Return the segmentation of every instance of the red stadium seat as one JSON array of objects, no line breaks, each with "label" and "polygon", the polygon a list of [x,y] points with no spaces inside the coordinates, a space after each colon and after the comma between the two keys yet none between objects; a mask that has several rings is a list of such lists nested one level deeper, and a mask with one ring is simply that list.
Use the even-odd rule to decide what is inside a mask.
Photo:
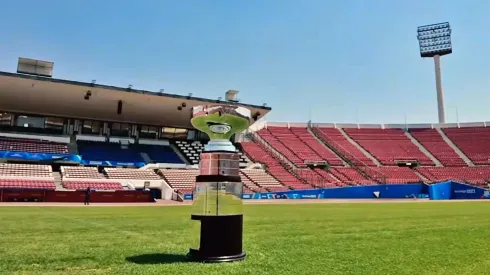
[{"label": "red stadium seat", "polygon": [[467,166],[465,162],[459,156],[444,140],[437,130],[433,129],[411,129],[409,131],[414,138],[418,140],[421,145],[422,145],[435,157],[445,166]]},{"label": "red stadium seat", "polygon": [[422,165],[433,166],[435,165],[404,133],[402,129],[369,129],[345,128],[344,131],[355,141],[382,163],[383,165],[396,166],[396,161],[416,160]]},{"label": "red stadium seat", "polygon": [[476,165],[489,165],[490,153],[490,127],[466,127],[464,128],[446,128],[442,129],[443,131],[460,150]]}]

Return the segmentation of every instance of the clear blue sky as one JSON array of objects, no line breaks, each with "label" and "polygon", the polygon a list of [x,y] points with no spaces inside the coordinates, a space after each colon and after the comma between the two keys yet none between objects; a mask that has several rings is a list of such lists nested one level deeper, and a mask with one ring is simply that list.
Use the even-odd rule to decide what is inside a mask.
[{"label": "clear blue sky", "polygon": [[449,21],[453,30],[453,54],[442,58],[443,81],[447,120],[456,122],[456,107],[459,111],[459,121],[490,121],[490,0],[451,1],[433,0],[296,0],[177,0],[173,1],[81,0],[33,1],[2,1],[0,21],[0,70],[14,72],[18,56],[55,61],[54,77],[90,82],[94,78],[101,84],[128,86],[155,91],[164,88],[165,92],[185,95],[191,92],[196,96],[216,98],[229,89],[239,89],[241,101],[258,104],[267,102],[273,109],[268,121],[307,121],[310,117],[317,122],[402,123],[406,118],[408,123],[437,122],[435,85],[432,59],[419,58],[416,26]]}]

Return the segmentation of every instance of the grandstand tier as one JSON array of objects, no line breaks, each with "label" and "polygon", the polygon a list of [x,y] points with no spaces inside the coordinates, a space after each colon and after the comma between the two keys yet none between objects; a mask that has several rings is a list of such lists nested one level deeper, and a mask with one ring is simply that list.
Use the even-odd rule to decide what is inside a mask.
[{"label": "grandstand tier", "polygon": [[466,164],[460,156],[445,142],[443,138],[436,129],[410,129],[409,131],[411,135],[435,157],[445,166],[466,166]]},{"label": "grandstand tier", "polygon": [[292,189],[306,189],[313,188],[309,185],[304,183],[289,171],[265,149],[261,147],[257,144],[253,142],[242,142],[241,145],[243,149],[244,153],[248,155],[251,160],[264,164],[267,168],[268,172],[283,185]]},{"label": "grandstand tier", "polygon": [[293,127],[289,129],[292,133],[296,135],[299,140],[296,140],[296,142],[302,141],[305,144],[323,160],[327,161],[328,164],[334,166],[343,166],[344,164],[342,160],[326,146],[316,139],[313,134],[309,132],[307,128],[299,127]]},{"label": "grandstand tier", "polygon": [[39,139],[29,139],[6,137],[0,137],[0,151],[21,152],[37,153],[60,154],[68,154],[68,149],[66,144],[47,141]]},{"label": "grandstand tier", "polygon": [[490,127],[465,127],[463,128],[444,128],[443,131],[460,150],[476,165],[490,165]]},{"label": "grandstand tier", "polygon": [[417,171],[431,182],[436,182],[452,180],[487,187],[488,182],[490,184],[490,166],[478,166],[476,167],[420,167],[416,168]]},{"label": "grandstand tier", "polygon": [[112,179],[127,179],[150,180],[161,180],[161,177],[156,173],[152,170],[148,169],[142,169],[120,168],[104,168],[104,171],[107,176],[107,178]]},{"label": "grandstand tier", "polygon": [[369,129],[345,128],[344,130],[351,138],[382,163],[383,165],[396,166],[398,161],[416,161],[422,165],[426,165],[431,166],[435,165],[406,135],[402,129]]},{"label": "grandstand tier", "polygon": [[329,146],[335,149],[347,159],[352,160],[357,160],[357,163],[364,165],[371,166],[376,166],[376,164],[367,156],[361,151],[342,134],[339,129],[332,128],[314,127],[313,132],[317,134],[319,138],[323,140]]},{"label": "grandstand tier", "polygon": [[85,181],[65,181],[64,180],[63,185],[66,189],[79,190],[84,190],[88,188],[95,190],[123,190],[121,183],[109,182]]},{"label": "grandstand tier", "polygon": [[[185,157],[190,164],[198,164],[200,160],[200,154],[203,152],[204,148],[204,143],[200,141],[175,140],[177,141],[174,141],[176,145]],[[240,156],[240,163],[245,166],[248,162],[248,160],[245,155],[243,155],[241,151],[237,151]]]},{"label": "grandstand tier", "polygon": [[[217,101],[183,96],[161,94],[157,96],[143,91],[136,93],[130,89],[61,80],[54,81],[35,76],[0,73],[0,110],[8,110],[0,114],[0,188],[84,189],[117,190],[132,188],[130,183],[139,182],[139,190],[148,180],[164,187],[165,183],[185,194],[192,192],[200,158],[206,139],[202,133],[192,129],[188,113],[180,109],[215,103]],[[449,125],[381,125],[325,124],[321,125],[268,123],[261,121],[243,135],[238,135],[235,141],[244,140],[237,145],[241,159],[241,174],[245,192],[260,192],[380,184],[428,182],[455,180],[481,185],[490,182],[490,128],[484,123]],[[255,120],[267,114],[271,108],[241,104],[257,115]],[[98,88],[98,99],[86,104],[87,88]],[[116,100],[125,101],[123,115],[112,112]],[[29,103],[16,100],[19,95],[30,98]],[[84,168],[83,164],[102,166]],[[121,167],[144,167],[139,170]],[[19,114],[14,110],[24,110],[26,114]],[[39,102],[53,102],[48,106]],[[403,164],[409,167],[397,167]]]},{"label": "grandstand tier", "polygon": [[62,175],[63,178],[81,178],[96,179],[100,179],[105,178],[104,174],[100,173],[96,167],[71,166],[63,166],[60,168]]},{"label": "grandstand tier", "polygon": [[162,175],[166,182],[173,188],[183,193],[191,193],[194,187],[196,176],[199,175],[199,170],[195,169],[162,169],[157,172]]}]

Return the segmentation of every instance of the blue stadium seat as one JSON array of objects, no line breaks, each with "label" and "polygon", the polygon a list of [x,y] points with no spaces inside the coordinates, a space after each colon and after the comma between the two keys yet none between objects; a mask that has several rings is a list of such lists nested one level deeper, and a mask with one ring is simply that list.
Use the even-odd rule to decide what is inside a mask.
[{"label": "blue stadium seat", "polygon": [[154,145],[143,145],[139,144],[141,145],[137,145],[139,150],[142,152],[147,153],[151,160],[156,163],[174,163],[179,164],[184,163],[181,159],[172,148],[173,147],[168,146]]},{"label": "blue stadium seat", "polygon": [[141,155],[142,152],[147,154],[152,161],[156,163],[175,163],[179,164],[184,163],[176,153],[170,146],[154,145],[129,145],[127,149],[122,149],[120,144],[116,143],[99,142],[91,141],[78,141],[78,146],[79,152],[83,159],[87,160],[96,161],[134,162],[146,162]]},{"label": "blue stadium seat", "polygon": [[131,146],[126,149],[122,149],[120,144],[116,143],[99,142],[87,141],[78,141],[78,146],[79,152],[83,159],[94,161],[106,161],[129,162],[144,162],[139,151]]}]

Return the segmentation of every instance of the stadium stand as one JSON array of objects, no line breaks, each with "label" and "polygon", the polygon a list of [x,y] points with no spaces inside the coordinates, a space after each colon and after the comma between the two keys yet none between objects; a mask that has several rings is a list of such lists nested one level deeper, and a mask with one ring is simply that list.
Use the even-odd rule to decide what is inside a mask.
[{"label": "stadium stand", "polygon": [[[13,110],[18,109],[34,115],[0,112],[0,161],[16,163],[0,163],[0,188],[84,189],[88,187],[101,190],[149,189],[162,188],[162,193],[172,193],[170,189],[178,189],[182,193],[191,193],[198,172],[195,165],[199,163],[206,139],[202,133],[190,128],[188,112],[180,112],[184,108],[216,103],[216,101],[183,96],[160,94],[156,97],[146,92],[126,89],[95,84],[65,81],[1,72],[0,77],[1,106],[7,106]],[[237,140],[245,140],[235,145],[241,156],[241,171],[245,192],[259,192],[317,188],[330,188],[361,185],[428,182],[455,180],[485,186],[490,180],[490,128],[485,123],[447,124],[388,125],[285,123],[268,123],[262,119],[271,108],[239,103],[250,108],[256,122],[245,135],[237,135]],[[47,110],[40,104],[25,104],[15,99],[19,96],[29,96],[35,102],[46,99],[52,102],[50,113],[53,117],[42,115]],[[115,101],[106,99],[113,96],[132,104],[124,104],[124,111],[117,112],[108,111]],[[97,101],[84,105],[91,95],[86,92],[86,87],[99,87]],[[70,90],[74,93],[63,93],[64,104],[55,104],[61,90]],[[72,114],[72,109],[62,107],[80,104],[77,115]],[[97,168],[80,166],[83,164],[102,166]],[[83,118],[96,116],[98,120],[87,120]],[[181,106],[173,114],[170,110],[176,106]],[[126,166],[143,168],[139,169],[120,168]],[[48,154],[65,154],[59,158]],[[16,87],[32,87],[26,89]]]},{"label": "stadium stand", "polygon": [[[204,149],[204,144],[200,141],[191,141],[177,140],[175,141],[174,141],[177,147],[182,153],[190,164],[198,164],[200,159],[200,155],[201,153]],[[240,155],[240,160],[241,164],[247,164],[248,160],[244,154],[239,150],[238,154]],[[241,146],[236,146],[239,147]],[[241,148],[236,148],[239,149]]]},{"label": "stadium stand", "polygon": [[461,128],[446,128],[442,129],[443,131],[460,150],[476,165],[489,165],[490,153],[490,127],[463,127]]},{"label": "stadium stand", "polygon": [[161,180],[160,176],[156,174],[153,170],[147,169],[142,169],[120,168],[104,168],[104,171],[107,176],[107,178],[112,179],[128,179],[151,180]]},{"label": "stadium stand", "polygon": [[244,153],[246,153],[251,160],[264,164],[267,168],[267,171],[276,179],[281,183],[287,187],[289,187],[292,189],[307,189],[312,187],[304,183],[292,174],[282,166],[280,162],[275,159],[271,154],[254,142],[242,142],[241,145],[243,149]]},{"label": "stadium stand", "polygon": [[60,168],[62,175],[63,178],[75,178],[98,179],[102,179],[106,177],[101,173],[99,173],[98,169],[95,167],[72,166],[62,166]]},{"label": "stadium stand", "polygon": [[203,144],[199,141],[184,141],[176,140],[175,143],[179,149],[183,154],[186,158],[190,164],[198,164],[200,159],[200,155],[204,148],[204,144]]},{"label": "stadium stand", "polygon": [[352,168],[333,168],[329,169],[329,171],[342,182],[349,185],[371,185],[375,183],[374,181],[368,179],[357,171],[356,169]]},{"label": "stadium stand", "polygon": [[241,179],[244,186],[244,192],[246,193],[269,192],[267,191],[270,191],[265,188],[259,186],[248,177],[242,172],[240,172]]},{"label": "stadium stand", "polygon": [[476,185],[484,186],[490,182],[490,166],[479,166],[475,167],[419,167],[415,169],[419,172],[431,182],[437,182],[441,181],[454,180],[468,183]]},{"label": "stadium stand", "polygon": [[347,184],[336,177],[329,171],[328,172],[322,169],[314,169],[314,171],[320,175],[324,179],[324,183],[322,187],[325,188],[343,187],[347,186]]},{"label": "stadium stand", "polygon": [[48,165],[14,164],[4,163],[0,163],[0,187],[5,188],[13,188],[36,189],[55,189],[56,187],[52,173],[52,168]]},{"label": "stadium stand", "polygon": [[[305,162],[304,164],[304,159],[299,158],[292,150],[293,148],[301,150],[304,157],[308,156],[316,159],[310,159],[312,160],[321,161],[321,159],[317,156],[312,155],[311,152],[307,154],[308,149],[304,148],[307,146],[296,145],[298,144],[293,140],[287,139],[289,138],[280,135],[281,139],[276,138],[268,129],[265,128],[258,131],[258,135],[278,152],[289,160],[293,163],[298,167],[306,167]],[[294,147],[289,147],[291,145]],[[300,154],[300,152],[297,153]]]},{"label": "stadium stand", "polygon": [[[242,169],[241,171],[242,179],[247,178],[251,182],[257,186],[258,190],[279,191],[286,191],[290,189],[283,185],[279,181],[270,175],[263,169]],[[257,190],[257,188],[254,186],[250,188],[253,191]]]},{"label": "stadium stand", "polygon": [[117,182],[107,181],[105,175],[99,172],[97,168],[93,167],[73,166],[61,166],[60,169],[62,176],[62,184],[64,188],[77,190],[90,188],[96,190],[122,190],[124,186]]},{"label": "stadium stand", "polygon": [[64,180],[63,185],[66,189],[79,190],[84,190],[90,187],[91,189],[96,190],[123,190],[122,184],[118,183],[111,182],[81,181],[65,181]]},{"label": "stadium stand", "polygon": [[[195,183],[195,177],[200,174],[198,169],[160,169],[158,172],[172,188],[176,189],[183,193],[191,193]],[[267,191],[254,183],[249,179],[241,175],[244,184],[244,188],[246,193],[260,192]]]},{"label": "stadium stand", "polygon": [[198,169],[161,169],[156,172],[163,176],[164,180],[173,188],[178,190],[183,193],[191,193],[195,183],[196,176],[200,174]]},{"label": "stadium stand", "polygon": [[387,167],[381,167],[373,168],[376,170],[382,173],[387,176],[386,181],[388,183],[396,184],[405,183],[418,183],[422,181],[422,180],[413,170],[408,167],[396,167],[391,166]]},{"label": "stadium stand", "polygon": [[[324,145],[319,142],[308,130],[307,128],[301,127],[292,127],[288,130],[298,138],[293,140],[297,143],[303,143],[309,147],[311,152],[316,154],[323,160],[327,161],[328,164],[334,166],[344,166],[343,161],[334,153]],[[308,160],[307,158],[303,160]]]},{"label": "stadium stand", "polygon": [[334,128],[318,127],[313,128],[313,132],[317,134],[319,138],[325,141],[329,141],[331,142],[330,146],[340,149],[339,151],[345,155],[349,159],[353,158],[357,159],[362,163],[368,166],[376,166],[376,164],[347,139],[338,129]]},{"label": "stadium stand", "polygon": [[398,161],[416,161],[422,165],[431,166],[435,165],[405,134],[402,129],[369,129],[345,128],[344,130],[349,136],[377,159],[384,165],[396,166]]},{"label": "stadium stand", "polygon": [[79,140],[77,142],[80,155],[85,159],[93,161],[106,161],[129,162],[144,162],[144,161],[139,151],[134,148],[130,147],[126,149],[121,148],[121,144],[115,143],[93,141]]},{"label": "stadium stand", "polygon": [[52,178],[52,170],[51,166],[47,165],[25,164],[0,163],[0,175],[3,176],[17,177],[36,178]]},{"label": "stadium stand", "polygon": [[14,179],[10,179],[0,178],[0,188],[9,188],[30,189],[49,189],[53,190],[57,187],[56,186],[54,182],[49,180],[34,180]]},{"label": "stadium stand", "polygon": [[[237,145],[254,161],[265,165],[266,169],[242,169],[241,174],[244,184],[244,188],[246,193],[276,191],[284,191],[292,189],[331,188],[353,185],[367,185],[378,184],[354,167],[346,167],[341,158],[312,135],[305,127],[270,127],[259,132],[260,137],[283,156],[293,156],[289,160],[298,167],[290,167],[276,158],[274,154],[259,143],[251,141],[243,142]],[[469,167],[445,141],[435,129],[409,129],[410,134],[446,167],[437,167],[407,138],[401,129],[356,129],[344,128],[345,132],[380,161],[384,165],[376,168],[371,160],[335,128],[316,128],[315,134],[328,136],[329,141],[334,140],[337,144],[371,165],[372,169],[386,175],[386,182],[394,184],[400,183],[433,182],[449,180],[455,180],[477,185],[484,186],[490,182],[490,166]],[[76,189],[123,190],[121,183],[104,181],[113,179],[164,180],[173,188],[185,193],[191,193],[198,170],[176,169],[161,169],[156,172],[148,169],[104,168],[101,173],[96,167],[70,166],[61,166],[62,184],[66,189]],[[120,161],[132,161],[139,160],[141,152],[146,152],[152,160],[164,163],[183,163],[170,146],[150,145],[133,145],[128,149],[122,149],[121,144],[115,143],[78,141],[80,151],[96,159],[107,159],[109,154]],[[32,188],[55,189],[51,165],[21,164],[14,164],[2,163],[0,167],[0,188]],[[474,162],[479,165],[485,165],[490,153],[485,153],[490,141],[490,131],[486,127],[480,128],[447,128],[443,131]],[[9,138],[0,138],[2,146],[11,146],[9,150],[58,153],[67,151],[67,144],[42,141],[38,139]],[[183,152],[186,157],[195,156],[197,161],[203,148],[202,142],[173,141]],[[396,160],[411,160],[418,160],[422,166],[415,168],[392,166]],[[325,169],[305,167],[305,161],[325,161],[331,166]],[[194,148],[187,152],[182,149]]]},{"label": "stadium stand", "polygon": [[156,145],[144,145],[140,144],[136,146],[133,145],[137,151],[145,153],[148,155],[152,162],[157,163],[174,163],[179,164],[184,163],[182,160],[170,146]]},{"label": "stadium stand", "polygon": [[435,157],[445,166],[467,166],[466,164],[450,146],[444,141],[442,137],[437,130],[433,129],[410,129],[409,131],[412,136],[416,139]]},{"label": "stadium stand", "polygon": [[68,154],[68,149],[66,144],[58,143],[36,139],[27,139],[7,137],[0,137],[0,151],[7,151],[24,152],[37,153],[60,154]]}]

